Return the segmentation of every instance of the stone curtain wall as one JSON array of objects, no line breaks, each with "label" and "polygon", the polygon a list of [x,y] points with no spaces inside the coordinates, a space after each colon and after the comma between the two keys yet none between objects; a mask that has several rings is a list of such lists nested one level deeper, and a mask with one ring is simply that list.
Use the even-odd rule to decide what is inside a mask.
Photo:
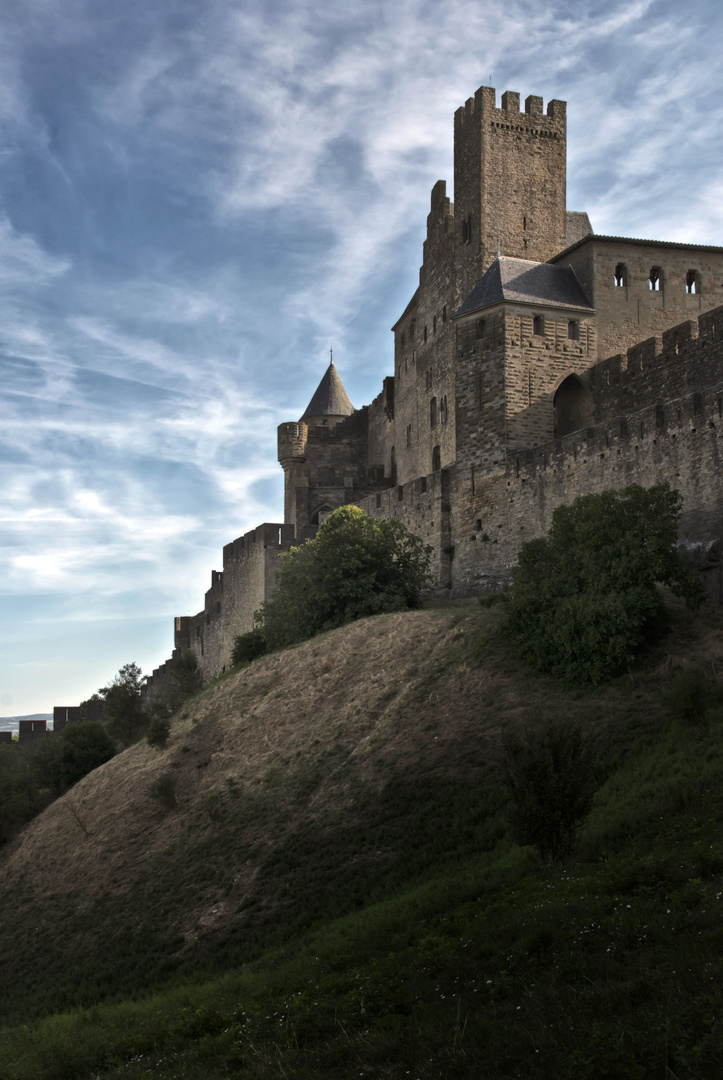
[{"label": "stone curtain wall", "polygon": [[666,480],[681,492],[684,506],[679,539],[689,545],[713,545],[723,539],[723,477],[721,473],[721,439],[723,435],[723,308],[664,333],[661,351],[656,350],[654,339],[630,350],[624,359],[618,356],[598,363],[589,374],[595,392],[597,425],[532,449],[506,452],[504,467],[497,475],[473,476],[471,464],[458,463],[450,488],[452,497],[451,537],[454,550],[451,578],[456,593],[469,594],[494,586],[507,578],[522,543],[548,531],[554,508],[583,494],[624,487],[635,482],[646,487]]},{"label": "stone curtain wall", "polygon": [[[317,529],[309,526],[297,530],[291,525],[266,523],[238,538],[223,548],[223,572],[213,571],[211,587],[205,595],[204,610],[195,615],[176,617],[174,627],[174,650],[172,658],[189,649],[195,653],[204,682],[219,675],[229,666],[235,637],[254,628],[253,615],[273,590],[280,553],[313,537]],[[170,690],[170,660],[154,670],[148,680],[144,696],[148,702],[162,696]]]}]

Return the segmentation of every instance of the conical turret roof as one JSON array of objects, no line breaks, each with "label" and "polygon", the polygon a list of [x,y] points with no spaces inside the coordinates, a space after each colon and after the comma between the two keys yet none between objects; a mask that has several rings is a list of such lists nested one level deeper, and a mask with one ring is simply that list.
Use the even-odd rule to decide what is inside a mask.
[{"label": "conical turret roof", "polygon": [[326,416],[349,416],[355,411],[333,363],[331,361],[301,419],[305,421],[310,418]]}]

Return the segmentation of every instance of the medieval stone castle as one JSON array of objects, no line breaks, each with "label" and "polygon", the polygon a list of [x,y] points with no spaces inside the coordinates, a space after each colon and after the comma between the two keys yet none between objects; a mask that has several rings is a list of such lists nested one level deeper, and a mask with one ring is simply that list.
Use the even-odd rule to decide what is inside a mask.
[{"label": "medieval stone castle", "polygon": [[[234,637],[252,628],[253,615],[273,587],[279,553],[310,538],[325,514],[353,502],[374,517],[398,517],[432,548],[436,589],[451,595],[480,594],[506,578],[522,543],[547,531],[554,507],[583,493],[668,480],[685,498],[680,540],[697,550],[712,598],[722,600],[718,543],[723,533],[723,490],[720,465],[723,405],[723,248],[594,235],[587,214],[566,209],[566,102],[529,96],[521,112],[519,93],[506,92],[497,108],[495,89],[484,86],[455,113],[454,206],[442,180],[433,187],[418,288],[394,326],[394,371],[371,404],[355,410],[332,363],[302,417],[278,428],[278,457],[285,474],[284,523],[263,524],[223,548],[223,571],[214,571],[201,613],[175,619],[175,650],[195,650],[205,679],[220,673],[229,663]],[[150,678],[150,693],[163,685],[165,665]]]}]

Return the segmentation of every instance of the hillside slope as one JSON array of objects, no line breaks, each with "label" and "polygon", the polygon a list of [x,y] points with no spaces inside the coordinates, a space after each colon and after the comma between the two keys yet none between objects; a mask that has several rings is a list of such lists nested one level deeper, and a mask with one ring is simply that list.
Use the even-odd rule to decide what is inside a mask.
[{"label": "hillside slope", "polygon": [[[206,689],[182,710],[163,753],[140,743],[94,772],[42,814],[1,854],[0,949],[4,1016],[20,1026],[0,1033],[11,1050],[0,1078],[213,1077],[241,1067],[248,1076],[378,1076],[479,1077],[479,1060],[491,1061],[489,1076],[659,1077],[715,1075],[721,973],[716,905],[722,888],[723,726],[684,730],[671,721],[663,696],[673,666],[693,660],[716,677],[721,656],[721,611],[710,609],[695,619],[677,607],[672,635],[649,653],[635,673],[599,690],[572,690],[523,669],[495,631],[499,613],[471,603],[366,620],[262,660]],[[534,856],[509,840],[495,766],[502,731],[525,721],[562,715],[583,720],[594,743],[601,788],[572,863],[566,868],[539,872]],[[154,781],[171,777],[166,805],[150,795]],[[64,1019],[43,1016],[80,1006],[94,1007]],[[153,985],[166,996],[139,1001]],[[281,1044],[276,1015],[288,1018]]]},{"label": "hillside slope", "polygon": [[[464,662],[448,667],[449,658],[476,629],[479,617],[459,623],[461,612],[421,611],[366,620],[262,660],[202,692],[176,719],[168,747],[162,753],[141,742],[93,772],[28,826],[2,857],[0,945],[7,986],[15,999],[38,963],[37,978],[46,982],[50,969],[88,983],[89,998],[102,991],[103,973],[91,976],[83,962],[103,940],[107,955],[140,955],[182,958],[199,945],[288,911],[291,920],[309,919],[309,895],[294,863],[313,839],[316,866],[305,869],[320,881],[344,862],[343,834],[380,813],[387,820],[405,814],[421,777],[428,793],[479,778],[501,716],[477,707],[506,682],[502,673],[491,676]],[[350,887],[394,862],[401,837],[390,835],[387,846],[367,852],[362,865],[351,870]],[[172,776],[178,807],[170,811],[150,796],[154,780]],[[58,989],[55,1006],[74,1000]]]}]

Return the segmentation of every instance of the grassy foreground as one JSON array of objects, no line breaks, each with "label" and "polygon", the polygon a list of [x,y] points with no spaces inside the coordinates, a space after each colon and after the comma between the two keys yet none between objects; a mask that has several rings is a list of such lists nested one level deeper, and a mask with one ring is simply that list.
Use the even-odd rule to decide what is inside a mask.
[{"label": "grassy foreground", "polygon": [[[673,633],[630,677],[596,691],[571,691],[522,669],[494,631],[496,613],[469,606],[370,620],[262,661],[204,692],[177,723],[167,752],[136,747],[80,782],[69,807],[60,799],[3,856],[0,939],[3,972],[1,1080],[86,1078],[359,1077],[717,1078],[720,1074],[723,948],[723,725],[693,726],[674,721],[664,702],[673,667],[694,660],[715,678],[721,653],[719,612],[675,613]],[[501,729],[531,718],[561,714],[584,719],[594,743],[601,787],[573,856],[564,868],[541,869],[534,853],[510,842],[495,765]],[[147,794],[155,778],[173,775],[176,805],[163,807]]]}]

